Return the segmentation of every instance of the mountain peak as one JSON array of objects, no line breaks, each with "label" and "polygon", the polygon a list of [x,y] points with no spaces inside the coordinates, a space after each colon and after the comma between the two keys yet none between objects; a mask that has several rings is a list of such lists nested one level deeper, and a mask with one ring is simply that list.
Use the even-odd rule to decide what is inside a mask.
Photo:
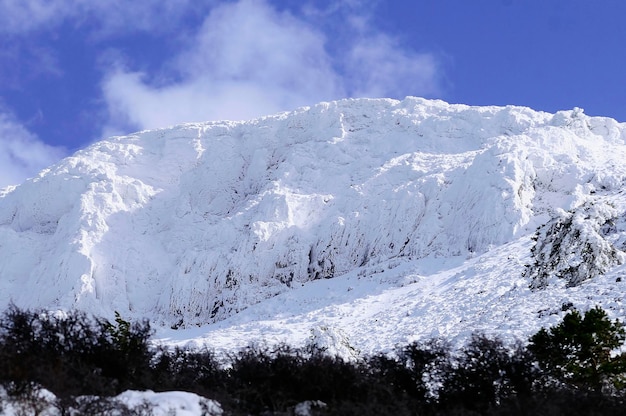
[{"label": "mountain peak", "polygon": [[409,97],[401,101],[386,99],[354,99],[331,102],[244,122],[225,121],[189,124],[102,140],[67,158],[19,186],[0,194],[0,304],[30,307],[79,308],[98,314],[110,315],[116,310],[132,318],[149,316],[157,322],[178,327],[219,321],[262,301],[320,279],[328,279],[416,262],[410,274],[426,259],[474,259],[528,238],[540,227],[563,213],[600,200],[613,204],[617,218],[625,212],[621,197],[626,179],[626,126],[608,118],[588,117],[579,109],[550,114],[521,107],[475,107]]}]

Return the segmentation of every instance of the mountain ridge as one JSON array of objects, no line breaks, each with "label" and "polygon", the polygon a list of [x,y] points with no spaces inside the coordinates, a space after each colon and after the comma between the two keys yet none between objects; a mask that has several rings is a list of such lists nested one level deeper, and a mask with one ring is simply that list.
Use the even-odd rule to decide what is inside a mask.
[{"label": "mountain ridge", "polygon": [[[67,158],[16,188],[5,190],[0,199],[0,304],[56,309],[77,308],[108,317],[116,310],[129,317],[148,317],[165,326],[184,327],[237,320],[235,316],[253,305],[321,280],[347,276],[366,278],[379,269],[392,270],[391,263],[408,264],[405,276],[390,278],[395,285],[423,265],[443,260],[470,261],[522,240],[525,253],[510,269],[517,286],[530,287],[533,283],[523,263],[533,264],[531,235],[560,215],[600,201],[610,204],[615,213],[587,234],[608,242],[616,260],[595,275],[583,276],[576,283],[622,268],[625,231],[623,191],[626,180],[626,126],[608,118],[586,116],[580,108],[551,114],[520,107],[475,107],[409,97],[401,101],[385,99],[352,99],[321,104],[250,121],[194,123],[103,140]],[[548,266],[545,285],[558,286],[562,277]],[[428,276],[447,271],[432,269],[414,279],[427,282]],[[591,229],[583,217],[582,231]],[[610,231],[609,220],[616,224]]]}]

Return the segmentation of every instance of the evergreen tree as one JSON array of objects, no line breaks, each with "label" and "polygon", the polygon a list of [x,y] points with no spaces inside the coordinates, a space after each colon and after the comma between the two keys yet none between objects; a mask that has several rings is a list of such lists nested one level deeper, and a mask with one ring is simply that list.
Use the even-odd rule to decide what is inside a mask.
[{"label": "evergreen tree", "polygon": [[612,322],[602,308],[596,307],[586,312],[583,317],[579,312],[574,310],[565,316],[562,322],[548,330],[544,328],[531,337],[528,349],[534,356],[542,370],[550,377],[558,381],[575,386],[600,390],[603,386],[610,385],[618,387],[622,384],[623,374],[626,369],[626,355],[611,353],[621,346],[626,338],[626,332],[622,323],[616,320]]}]

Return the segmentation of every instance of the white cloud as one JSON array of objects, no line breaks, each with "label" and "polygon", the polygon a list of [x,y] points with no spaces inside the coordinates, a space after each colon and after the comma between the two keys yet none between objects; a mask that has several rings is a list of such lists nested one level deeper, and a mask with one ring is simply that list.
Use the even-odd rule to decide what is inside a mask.
[{"label": "white cloud", "polygon": [[10,185],[20,184],[27,178],[35,176],[39,171],[57,161],[64,155],[64,149],[47,145],[41,141],[15,120],[11,114],[4,112],[0,112],[0,189]]},{"label": "white cloud", "polygon": [[174,59],[173,65],[181,82],[154,86],[146,74],[116,69],[104,81],[103,91],[113,119],[121,123],[124,119],[141,128],[151,128],[189,121],[201,121],[211,119],[244,119],[312,103],[342,94],[339,80],[324,49],[324,36],[290,15],[278,13],[261,1],[245,1],[219,6],[212,11],[187,49]]},{"label": "white cloud", "polygon": [[[265,0],[213,1],[169,0],[112,0],[101,2],[89,0],[0,0],[0,35],[27,35],[35,31],[54,29],[65,23],[82,28],[83,32],[101,42],[110,36],[122,38],[130,32],[145,31],[157,37],[168,31],[183,45],[177,56],[155,58],[163,60],[161,72],[143,72],[119,65],[119,51],[113,51],[104,43],[102,59],[113,56],[118,64],[109,68],[102,82],[103,97],[108,110],[108,120],[103,128],[105,134],[116,134],[139,128],[152,128],[185,122],[221,119],[246,119],[328,100],[360,96],[401,98],[407,95],[436,95],[439,91],[439,64],[436,55],[416,52],[403,46],[399,39],[375,29],[372,1],[338,0],[322,10],[303,2],[301,9],[290,12],[278,10]],[[62,149],[46,145],[0,106],[0,187],[21,182],[57,160],[65,153]],[[54,76],[62,72],[54,53],[32,52],[40,57],[41,67]],[[197,16],[203,16],[201,26],[181,26],[181,23],[198,21]],[[3,69],[5,84],[16,84],[9,80],[14,74]],[[130,57],[141,66],[140,57]],[[154,66],[154,62],[146,62],[145,68]],[[9,46],[13,37],[5,36]],[[1,53],[17,53],[12,49]]]},{"label": "white cloud", "polygon": [[408,95],[434,95],[439,92],[438,75],[438,63],[433,54],[420,54],[402,49],[393,38],[383,34],[378,34],[360,40],[353,45],[346,60],[346,68],[350,76],[348,80],[350,90],[354,96],[390,96],[397,97]]},{"label": "white cloud", "polygon": [[[129,124],[136,128],[152,128],[184,122],[223,119],[246,119],[328,100],[360,96],[401,98],[407,95],[432,95],[438,92],[438,63],[434,55],[417,53],[401,47],[398,41],[366,24],[370,16],[363,11],[362,2],[348,1],[343,8],[334,7],[331,11],[317,11],[309,7],[301,17],[285,12],[280,12],[263,0],[241,0],[234,3],[224,3],[212,10],[197,33],[180,53],[163,67],[170,69],[171,82],[163,82],[164,74],[150,74],[117,68],[110,72],[103,83],[103,95],[108,105],[111,118],[107,131],[123,130]],[[333,33],[323,24],[313,23],[339,11],[347,16],[342,28]],[[341,39],[333,38],[341,31]]]},{"label": "white cloud", "polygon": [[46,1],[42,0],[0,0],[0,31],[7,33],[21,33],[28,32],[37,28],[54,24],[66,18],[71,12],[73,5],[71,1],[55,0]]},{"label": "white cloud", "polygon": [[104,1],[84,0],[0,0],[0,33],[19,34],[27,34],[33,31],[49,29],[68,21],[77,26],[83,25],[88,26],[91,32],[101,36],[117,35],[129,32],[170,29],[185,13],[202,11],[209,5],[204,2],[192,2],[188,0],[108,0]]}]

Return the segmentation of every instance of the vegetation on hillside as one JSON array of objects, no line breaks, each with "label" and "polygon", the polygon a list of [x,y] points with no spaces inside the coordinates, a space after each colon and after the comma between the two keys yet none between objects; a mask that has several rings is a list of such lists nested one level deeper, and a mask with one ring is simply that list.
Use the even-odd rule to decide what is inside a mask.
[{"label": "vegetation on hillside", "polygon": [[[77,312],[56,315],[10,307],[0,318],[0,384],[7,400],[29,404],[31,411],[47,400],[62,414],[150,414],[150,408],[130,409],[112,398],[128,389],[161,391],[184,390],[220,402],[226,414],[239,415],[257,414],[272,415],[298,414],[304,408],[312,415],[499,415],[560,414],[574,415],[619,414],[626,403],[626,356],[619,351],[626,337],[623,323],[610,320],[602,309],[595,308],[585,312],[570,311],[557,326],[541,330],[531,337],[528,343],[509,346],[496,338],[476,333],[464,348],[455,351],[442,339],[400,347],[391,355],[379,354],[352,361],[329,355],[314,347],[295,349],[284,345],[272,348],[251,347],[231,354],[226,360],[220,359],[210,350],[170,349],[152,346],[150,339],[152,332],[148,322],[130,323],[118,315],[113,323]],[[54,393],[55,400],[38,395],[42,388]]]}]

